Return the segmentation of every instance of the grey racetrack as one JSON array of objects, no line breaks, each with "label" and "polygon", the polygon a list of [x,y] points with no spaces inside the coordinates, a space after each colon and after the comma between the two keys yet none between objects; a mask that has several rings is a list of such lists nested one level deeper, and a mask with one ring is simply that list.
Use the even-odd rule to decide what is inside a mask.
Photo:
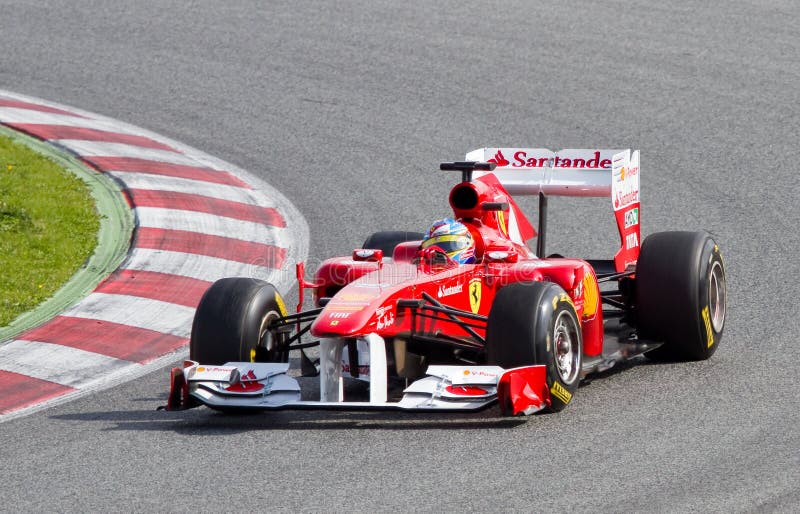
[{"label": "grey racetrack", "polygon": [[[708,362],[652,365],[643,359],[581,387],[573,403],[561,414],[509,420],[493,410],[476,415],[438,416],[307,412],[231,417],[204,409],[175,413],[154,411],[166,398],[167,369],[103,392],[0,424],[0,511],[97,512],[120,511],[515,511],[797,512],[800,508],[800,406],[797,395],[800,191],[800,4],[792,0],[712,1],[413,2],[1,1],[0,6],[0,87],[111,116],[177,139],[249,170],[284,192],[302,210],[311,228],[311,265],[328,256],[351,251],[371,232],[382,229],[421,230],[447,212],[446,195],[457,176],[437,171],[439,161],[462,159],[465,151],[485,146],[641,148],[643,232],[706,229],[718,240],[726,260],[730,303],[722,347]],[[547,250],[580,257],[611,257],[616,242],[610,209],[602,200],[552,200]]]}]

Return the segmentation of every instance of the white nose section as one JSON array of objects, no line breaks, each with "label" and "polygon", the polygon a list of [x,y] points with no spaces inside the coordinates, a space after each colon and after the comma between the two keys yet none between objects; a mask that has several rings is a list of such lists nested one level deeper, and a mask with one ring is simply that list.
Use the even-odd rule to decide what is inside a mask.
[{"label": "white nose section", "polygon": [[[343,402],[342,354],[345,344],[344,340],[338,339],[321,339],[320,344],[320,402]],[[368,346],[369,358],[370,404],[385,404],[387,400],[387,367],[386,348],[384,339],[376,334],[372,333],[358,340]]]},{"label": "white nose section", "polygon": [[344,345],[344,341],[340,339],[320,339],[320,402],[343,402],[342,356],[342,352]]},{"label": "white nose section", "polygon": [[387,370],[386,347],[384,339],[376,334],[372,333],[363,338],[369,346],[370,362],[370,404],[382,404],[387,402]]}]

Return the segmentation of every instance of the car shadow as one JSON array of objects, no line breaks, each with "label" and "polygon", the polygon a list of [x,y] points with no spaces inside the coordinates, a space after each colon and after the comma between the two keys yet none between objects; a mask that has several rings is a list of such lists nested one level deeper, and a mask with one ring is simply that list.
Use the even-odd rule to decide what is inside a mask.
[{"label": "car shadow", "polygon": [[218,412],[204,407],[181,411],[149,410],[127,410],[88,412],[54,415],[51,419],[107,424],[102,431],[164,431],[190,435],[223,435],[258,430],[425,430],[448,430],[461,429],[482,430],[513,429],[526,423],[526,417],[505,417],[501,415],[498,407],[494,406],[483,411],[466,414],[458,413],[415,413],[391,411],[358,412],[354,411],[320,411],[298,410],[254,411],[231,413]]}]

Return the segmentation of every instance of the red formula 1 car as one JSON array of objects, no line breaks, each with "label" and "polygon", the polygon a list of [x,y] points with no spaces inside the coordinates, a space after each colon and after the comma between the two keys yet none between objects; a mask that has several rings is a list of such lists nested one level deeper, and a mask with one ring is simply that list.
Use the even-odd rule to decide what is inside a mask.
[{"label": "red formula 1 car", "polygon": [[[204,404],[215,409],[339,408],[472,411],[498,403],[505,414],[559,411],[572,401],[582,377],[643,353],[658,360],[694,360],[710,358],[720,344],[726,312],[725,270],[718,246],[705,232],[666,232],[649,235],[640,245],[639,152],[612,150],[565,150],[486,148],[468,153],[466,162],[443,163],[440,169],[460,172],[462,180],[449,193],[454,218],[437,223],[427,233],[381,232],[372,235],[351,256],[329,259],[319,267],[312,282],[306,281],[302,264],[297,266],[300,297],[297,313],[290,314],[274,286],[251,278],[225,278],[211,285],[196,310],[190,345],[190,361],[173,370],[168,409],[182,409]],[[547,195],[610,196],[622,246],[611,260],[589,260],[545,256]],[[537,233],[510,195],[539,195],[539,224]],[[369,397],[348,402],[343,385],[346,378],[369,382]],[[319,375],[319,399],[303,399],[297,375]],[[316,309],[301,311],[304,289],[312,289]],[[289,352],[300,349],[300,370],[289,371]],[[305,350],[318,346],[319,361],[311,361]],[[536,252],[525,244],[536,236]]]}]

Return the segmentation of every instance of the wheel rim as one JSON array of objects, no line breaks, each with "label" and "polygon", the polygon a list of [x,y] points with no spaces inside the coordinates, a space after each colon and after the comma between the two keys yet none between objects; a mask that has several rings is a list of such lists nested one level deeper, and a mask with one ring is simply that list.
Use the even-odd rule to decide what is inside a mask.
[{"label": "wheel rim", "polygon": [[726,306],[726,285],[724,271],[719,261],[714,261],[709,276],[709,308],[710,320],[713,328],[716,333],[720,333],[724,325]]},{"label": "wheel rim", "polygon": [[269,325],[272,321],[281,317],[280,313],[273,311],[269,311],[263,318],[259,328],[258,339],[257,343],[250,350],[250,358],[251,362],[255,362],[256,350],[256,346],[262,346],[269,352],[274,351],[276,346],[275,338],[273,333],[267,329]]},{"label": "wheel rim", "polygon": [[554,345],[553,353],[557,370],[561,381],[567,384],[571,384],[577,377],[579,372],[580,358],[580,341],[576,325],[572,316],[566,311],[562,311],[558,316],[555,324],[553,337]]}]

